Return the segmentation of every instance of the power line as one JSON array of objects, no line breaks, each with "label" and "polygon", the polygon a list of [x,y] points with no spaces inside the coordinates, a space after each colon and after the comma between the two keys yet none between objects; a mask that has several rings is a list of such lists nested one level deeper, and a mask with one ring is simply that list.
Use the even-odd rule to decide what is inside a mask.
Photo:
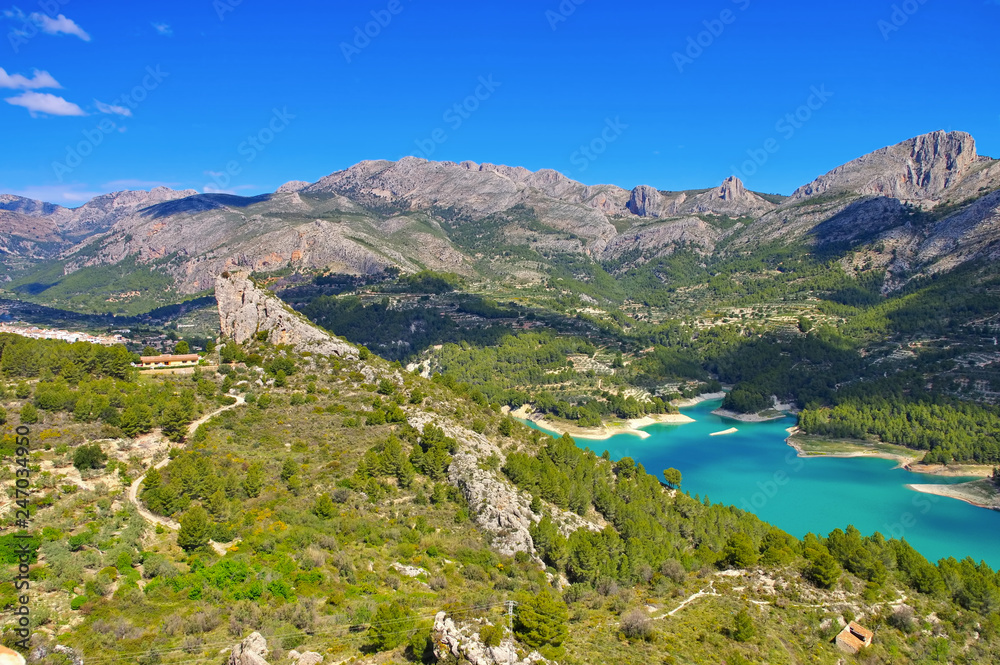
[{"label": "power line", "polygon": [[516,655],[513,634],[514,607],[518,604],[516,601],[509,600],[504,603],[506,606],[508,611],[507,644],[507,648],[509,656],[509,665],[513,665]]}]

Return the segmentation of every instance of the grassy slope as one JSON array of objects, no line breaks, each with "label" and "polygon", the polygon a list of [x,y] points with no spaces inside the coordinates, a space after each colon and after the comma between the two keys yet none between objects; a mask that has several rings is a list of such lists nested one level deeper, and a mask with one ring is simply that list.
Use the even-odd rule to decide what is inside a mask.
[{"label": "grassy slope", "polygon": [[[204,440],[189,445],[221,463],[263,462],[267,480],[259,498],[235,502],[229,508],[244,540],[224,558],[247,562],[263,580],[289,580],[295,587],[294,601],[266,593],[258,602],[232,601],[230,588],[203,587],[196,595],[185,573],[219,559],[210,549],[188,555],[177,547],[175,533],[147,530],[140,543],[148,565],[160,554],[181,574],[176,585],[165,584],[141,566],[143,594],[117,582],[98,590],[93,584],[98,572],[115,563],[113,553],[138,522],[123,500],[121,483],[98,474],[94,491],[59,489],[66,481],[51,480],[56,506],[38,511],[35,528],[50,527],[49,552],[61,562],[43,559],[48,575],[38,582],[37,604],[51,607],[47,627],[68,629],[59,641],[83,649],[89,658],[160,651],[162,662],[209,661],[251,629],[262,629],[276,651],[272,663],[288,648],[318,650],[334,662],[362,653],[368,640],[363,628],[377,604],[400,598],[412,607],[425,628],[434,612],[442,608],[465,620],[478,616],[500,622],[502,600],[521,592],[535,594],[549,585],[535,565],[491,554],[486,537],[471,526],[462,500],[428,501],[434,484],[420,476],[411,490],[400,490],[387,481],[387,495],[374,502],[349,489],[330,520],[322,520],[309,512],[317,494],[345,485],[363,452],[398,426],[343,427],[345,420],[368,408],[375,394],[349,366],[299,371],[286,389],[271,389],[272,403],[265,411],[253,405],[232,411],[206,425]],[[868,611],[882,612],[900,593],[892,584],[862,599],[863,582],[847,575],[833,592],[819,591],[801,579],[798,564],[741,577],[722,577],[710,568],[693,569],[676,581],[662,575],[636,587],[584,589],[572,597],[566,662],[720,662],[739,654],[755,663],[836,663],[840,656],[829,642],[837,617]],[[871,662],[916,663],[944,637],[962,635],[971,618],[942,602],[918,595],[911,600],[922,622],[933,612],[954,618],[942,624],[923,624],[930,633],[909,638],[883,625]],[[402,389],[410,394],[417,387],[429,394],[423,407],[464,423],[483,420],[488,435],[530,451],[532,444],[527,432],[518,428],[511,442],[496,435],[497,416],[416,377],[406,376]],[[675,616],[654,621],[655,635],[649,642],[627,642],[618,635],[618,618],[629,609],[653,606],[658,617],[709,584],[718,595],[699,598]],[[55,413],[36,428],[42,448],[35,454],[38,461],[66,455],[60,448],[100,434]],[[750,607],[758,632],[748,643],[736,643],[729,635],[735,610]],[[92,528],[99,532],[95,544],[62,556],[67,536]],[[282,461],[289,457],[299,465],[300,484],[294,491],[278,477]],[[429,574],[415,580],[401,576],[389,566],[396,562],[423,567]],[[310,372],[316,373],[315,400],[292,406],[290,398],[303,399]],[[94,601],[77,612],[69,609],[69,599],[85,592]],[[372,659],[388,663],[390,653]],[[18,403],[8,399],[9,414]],[[404,657],[400,646],[394,662]]]}]

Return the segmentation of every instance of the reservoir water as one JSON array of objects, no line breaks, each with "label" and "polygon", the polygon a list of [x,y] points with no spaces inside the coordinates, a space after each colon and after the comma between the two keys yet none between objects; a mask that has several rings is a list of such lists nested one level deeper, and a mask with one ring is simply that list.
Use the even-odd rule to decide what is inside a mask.
[{"label": "reservoir water", "polygon": [[[951,556],[985,561],[995,569],[1000,568],[1000,512],[979,508],[957,500],[918,493],[904,487],[908,484],[962,482],[966,479],[918,474],[895,468],[896,462],[874,458],[799,457],[785,442],[788,428],[796,424],[793,417],[762,423],[739,423],[710,413],[722,403],[717,400],[681,410],[697,422],[678,425],[657,425],[647,428],[649,439],[625,433],[606,440],[577,439],[578,446],[600,453],[606,449],[614,460],[627,456],[642,464],[648,472],[661,477],[664,469],[674,467],[683,472],[683,490],[718,503],[730,504],[751,512],[800,539],[809,531],[825,536],[832,530],[853,525],[865,535],[879,531],[887,537],[904,538],[932,562]],[[709,435],[734,427],[737,432],[716,436]]]}]

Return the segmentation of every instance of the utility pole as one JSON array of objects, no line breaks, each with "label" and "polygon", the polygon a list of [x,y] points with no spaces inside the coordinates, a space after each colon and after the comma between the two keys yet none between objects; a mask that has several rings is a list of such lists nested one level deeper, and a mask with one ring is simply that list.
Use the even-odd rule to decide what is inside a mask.
[{"label": "utility pole", "polygon": [[513,665],[515,661],[516,657],[513,634],[513,613],[514,607],[518,604],[514,601],[509,600],[505,602],[508,612],[507,643],[507,647],[509,655],[509,665]]}]

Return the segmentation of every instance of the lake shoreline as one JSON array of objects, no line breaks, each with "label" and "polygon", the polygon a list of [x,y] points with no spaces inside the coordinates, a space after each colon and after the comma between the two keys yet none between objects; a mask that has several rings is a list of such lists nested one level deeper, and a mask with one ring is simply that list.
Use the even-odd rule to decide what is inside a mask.
[{"label": "lake shoreline", "polygon": [[670,414],[652,414],[641,418],[615,422],[604,423],[599,427],[582,427],[563,422],[557,422],[540,413],[534,411],[532,406],[524,405],[518,409],[510,412],[511,416],[524,420],[528,420],[545,429],[556,432],[561,435],[568,433],[571,437],[592,440],[606,440],[618,435],[625,434],[633,435],[643,439],[648,438],[652,435],[642,429],[657,424],[683,424],[695,422],[692,418],[680,413]]},{"label": "lake shoreline", "polygon": [[803,434],[796,425],[785,430],[790,434],[785,440],[788,445],[797,451],[798,457],[871,458],[885,459],[897,462],[896,468],[901,468],[909,472],[946,477],[975,477],[984,478],[992,475],[992,467],[985,465],[943,465],[939,464],[927,465],[920,464],[922,454],[918,451],[901,452],[897,453],[873,449],[865,450],[868,444],[861,442],[840,442],[846,446],[851,446],[857,449],[839,452],[807,450],[807,442],[795,437]]},{"label": "lake shoreline", "polygon": [[720,417],[741,422],[750,423],[760,423],[783,419],[789,415],[783,412],[775,411],[774,415],[760,415],[760,413],[749,414],[745,414],[721,408],[711,411],[712,414]]},{"label": "lake shoreline", "polygon": [[709,393],[703,393],[691,398],[681,398],[673,400],[669,403],[678,408],[686,408],[698,405],[702,402],[725,398],[726,392],[721,392]]},{"label": "lake shoreline", "polygon": [[917,492],[955,499],[959,500],[978,507],[996,511],[1000,511],[1000,489],[987,479],[953,485],[931,484],[906,484],[906,488]]}]

